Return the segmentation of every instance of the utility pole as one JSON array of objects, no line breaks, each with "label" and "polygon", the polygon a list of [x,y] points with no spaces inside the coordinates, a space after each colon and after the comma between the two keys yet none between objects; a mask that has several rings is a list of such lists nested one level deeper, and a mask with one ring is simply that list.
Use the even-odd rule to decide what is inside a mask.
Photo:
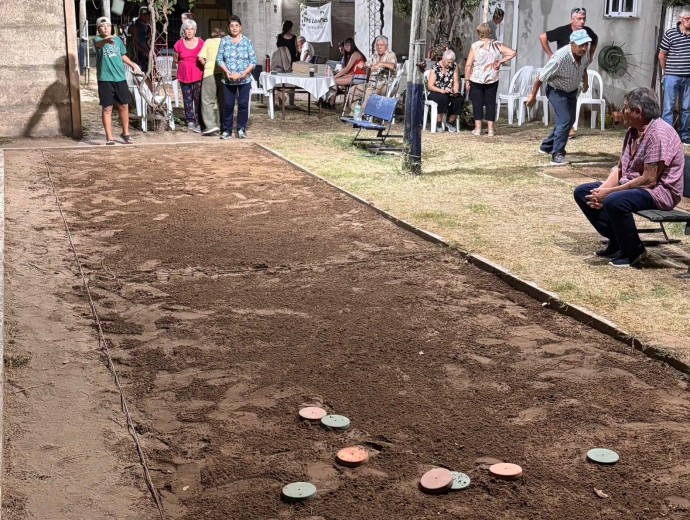
[{"label": "utility pole", "polygon": [[[413,0],[412,6],[408,71],[408,84],[405,105],[404,146],[403,169],[417,175],[421,174],[422,168],[421,156],[422,152],[422,134],[424,103],[424,73],[420,65],[424,63],[426,47],[426,39],[429,5],[429,0]],[[430,123],[435,125],[435,120]]]}]

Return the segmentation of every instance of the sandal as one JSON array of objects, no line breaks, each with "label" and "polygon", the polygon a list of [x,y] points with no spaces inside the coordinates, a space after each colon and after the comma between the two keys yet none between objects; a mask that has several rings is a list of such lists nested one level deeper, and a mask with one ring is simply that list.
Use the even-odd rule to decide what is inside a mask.
[{"label": "sandal", "polygon": [[122,134],[121,137],[122,138],[124,143],[127,144],[133,144],[134,142],[132,137],[130,136],[132,135],[126,135]]},{"label": "sandal", "polygon": [[477,130],[475,129],[471,131],[471,135],[472,134],[476,136],[481,136],[481,130]]},{"label": "sandal", "polygon": [[105,145],[110,146],[112,146],[116,144],[114,140],[109,140],[107,141],[106,141]]},{"label": "sandal", "polygon": [[487,137],[494,137],[495,135],[494,131],[488,131],[487,133]]}]

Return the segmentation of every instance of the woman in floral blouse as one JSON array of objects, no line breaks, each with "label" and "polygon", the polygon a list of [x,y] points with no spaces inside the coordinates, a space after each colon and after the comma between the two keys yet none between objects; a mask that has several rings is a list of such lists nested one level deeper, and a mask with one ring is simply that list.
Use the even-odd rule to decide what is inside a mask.
[{"label": "woman in floral blouse", "polygon": [[465,74],[466,88],[473,106],[475,128],[471,133],[477,136],[481,135],[482,123],[483,118],[487,121],[488,133],[489,138],[494,136],[494,121],[496,117],[496,100],[498,89],[499,74],[501,65],[516,57],[516,52],[492,37],[492,30],[489,24],[483,23],[477,27],[477,32],[480,39],[472,44],[466,63]]},{"label": "woman in floral blouse", "polygon": [[246,129],[252,81],[251,73],[257,61],[253,45],[250,39],[242,35],[241,19],[234,15],[229,18],[229,36],[225,36],[221,41],[217,57],[217,62],[224,74],[223,82],[224,86],[224,132],[220,135],[221,140],[232,138],[234,108],[236,97],[238,101],[237,128],[237,137],[242,139],[247,137]]},{"label": "woman in floral blouse", "polygon": [[456,56],[452,50],[446,50],[440,60],[431,69],[428,80],[428,99],[437,103],[438,117],[437,128],[437,132],[443,132],[443,116],[447,113],[447,118],[446,122],[449,132],[456,132],[456,121],[458,116],[461,112],[463,105],[463,99],[460,95],[460,81],[457,66],[455,62]]}]

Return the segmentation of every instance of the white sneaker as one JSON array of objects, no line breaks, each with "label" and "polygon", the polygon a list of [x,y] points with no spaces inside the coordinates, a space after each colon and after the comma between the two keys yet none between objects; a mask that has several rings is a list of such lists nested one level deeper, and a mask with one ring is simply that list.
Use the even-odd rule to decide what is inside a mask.
[{"label": "white sneaker", "polygon": [[442,125],[437,125],[436,129],[436,133],[443,133],[444,131],[444,126]]},{"label": "white sneaker", "polygon": [[452,123],[452,124],[447,125],[447,131],[452,133],[456,133],[457,132],[457,128],[456,123]]}]

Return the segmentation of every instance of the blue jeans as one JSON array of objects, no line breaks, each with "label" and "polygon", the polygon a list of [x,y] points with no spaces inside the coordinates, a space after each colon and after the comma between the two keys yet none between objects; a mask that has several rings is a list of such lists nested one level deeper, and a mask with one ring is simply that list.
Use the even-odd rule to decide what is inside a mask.
[{"label": "blue jeans", "polygon": [[690,138],[690,131],[687,126],[690,120],[690,77],[684,76],[666,75],[664,78],[664,98],[662,119],[673,127],[674,117],[674,112],[678,98],[680,98],[680,123],[679,132],[681,139],[686,139]]},{"label": "blue jeans", "polygon": [[621,251],[621,256],[630,260],[637,258],[645,249],[640,239],[633,217],[634,212],[643,210],[658,209],[649,191],[641,188],[630,189],[612,193],[605,198],[601,209],[595,209],[588,206],[586,196],[594,189],[602,185],[601,181],[581,185],[576,188],[574,194],[575,201],[594,228],[603,236],[609,239],[611,249]]},{"label": "blue jeans", "polygon": [[248,121],[248,111],[251,89],[251,82],[239,85],[223,85],[224,91],[224,131],[232,134],[233,128],[233,120],[235,103],[236,97],[238,102],[237,125],[237,130],[246,130],[246,126]]},{"label": "blue jeans", "polygon": [[547,85],[546,90],[547,97],[554,109],[555,115],[555,125],[553,130],[549,136],[543,141],[540,147],[542,151],[550,153],[554,156],[560,154],[565,155],[570,130],[574,124],[576,116],[577,99],[578,91],[566,92]]}]

